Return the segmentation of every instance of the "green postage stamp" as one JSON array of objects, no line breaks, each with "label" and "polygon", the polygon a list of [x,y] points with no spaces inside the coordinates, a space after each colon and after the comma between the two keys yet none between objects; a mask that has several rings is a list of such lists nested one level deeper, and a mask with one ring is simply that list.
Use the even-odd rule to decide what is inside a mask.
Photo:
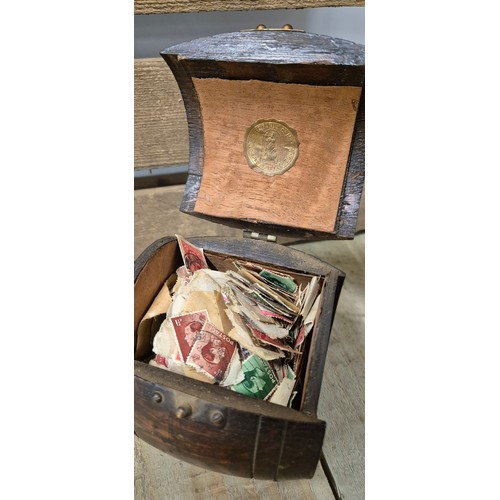
[{"label": "green postage stamp", "polygon": [[278,384],[278,380],[269,364],[264,360],[256,355],[252,355],[242,363],[242,368],[245,377],[243,381],[233,386],[232,389],[237,392],[244,395],[260,399],[266,399],[272,394]]}]

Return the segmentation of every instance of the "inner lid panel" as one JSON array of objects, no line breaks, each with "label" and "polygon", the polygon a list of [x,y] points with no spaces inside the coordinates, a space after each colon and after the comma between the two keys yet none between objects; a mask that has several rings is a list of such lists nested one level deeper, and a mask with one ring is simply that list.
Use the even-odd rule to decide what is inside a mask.
[{"label": "inner lid panel", "polygon": [[[217,78],[192,78],[200,104],[203,125],[204,147],[203,173],[200,189],[194,209],[197,213],[230,219],[239,219],[253,222],[274,224],[324,232],[334,232],[361,90],[359,86],[319,86],[299,84],[267,82],[255,80],[228,80]],[[259,120],[273,120],[284,124],[295,132],[298,140],[298,155],[292,167],[280,175],[268,176],[251,168],[245,156],[244,144],[247,130]]]}]

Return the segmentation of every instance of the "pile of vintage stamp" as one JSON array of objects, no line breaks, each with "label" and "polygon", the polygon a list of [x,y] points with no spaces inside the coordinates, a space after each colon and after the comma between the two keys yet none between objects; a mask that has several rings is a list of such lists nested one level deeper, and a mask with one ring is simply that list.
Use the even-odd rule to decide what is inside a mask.
[{"label": "pile of vintage stamp", "polygon": [[313,327],[320,300],[320,279],[316,276],[308,276],[299,283],[290,275],[252,263],[234,259],[232,263],[233,268],[222,272],[209,268],[203,250],[177,236],[184,263],[165,283],[143,321],[149,317],[164,313],[163,320],[153,339],[153,357],[150,361],[151,365],[209,383],[222,386],[241,394],[290,407],[299,383],[298,375],[304,362],[306,340]]}]

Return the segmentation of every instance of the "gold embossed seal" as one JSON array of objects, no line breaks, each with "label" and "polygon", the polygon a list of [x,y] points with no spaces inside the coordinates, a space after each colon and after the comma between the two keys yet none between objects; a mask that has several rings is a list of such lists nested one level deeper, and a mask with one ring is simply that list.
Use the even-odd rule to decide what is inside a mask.
[{"label": "gold embossed seal", "polygon": [[292,167],[295,163],[297,159],[299,151],[299,143],[296,131],[283,122],[272,119],[267,120],[259,120],[251,125],[246,132],[244,140],[244,154],[249,166],[255,171],[268,176],[272,176],[281,175]]}]

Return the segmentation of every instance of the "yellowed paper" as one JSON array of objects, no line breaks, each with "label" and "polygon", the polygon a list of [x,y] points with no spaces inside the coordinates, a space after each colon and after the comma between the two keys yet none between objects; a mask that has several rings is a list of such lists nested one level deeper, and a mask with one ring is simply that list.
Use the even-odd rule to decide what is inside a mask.
[{"label": "yellowed paper", "polygon": [[238,313],[234,312],[228,307],[227,313],[234,327],[230,332],[226,332],[228,336],[229,336],[238,342],[242,346],[252,353],[257,355],[263,359],[268,361],[282,357],[284,357],[284,353],[282,351],[278,352],[268,350],[254,344],[248,329],[240,317]]},{"label": "yellowed paper", "polygon": [[198,372],[194,369],[182,363],[177,363],[169,360],[169,367],[157,362],[154,359],[149,362],[149,364],[158,368],[162,369],[188,377],[197,380],[208,383],[213,384],[215,381]]},{"label": "yellowed paper", "polygon": [[153,342],[153,352],[164,357],[169,359],[173,359],[176,354],[178,349],[177,344],[175,340],[175,333],[172,326],[171,322],[167,319],[163,321],[163,322],[159,330],[155,336]]},{"label": "yellowed paper", "polygon": [[184,314],[201,310],[206,310],[211,323],[222,332],[226,332],[232,328],[232,325],[225,312],[226,308],[222,294],[217,291],[201,292],[203,291],[194,291],[189,294],[184,304],[183,313]]},{"label": "yellowed paper", "polygon": [[287,406],[295,384],[295,374],[292,378],[284,378],[280,383],[275,391],[269,400],[272,403],[279,404],[277,405]]}]

